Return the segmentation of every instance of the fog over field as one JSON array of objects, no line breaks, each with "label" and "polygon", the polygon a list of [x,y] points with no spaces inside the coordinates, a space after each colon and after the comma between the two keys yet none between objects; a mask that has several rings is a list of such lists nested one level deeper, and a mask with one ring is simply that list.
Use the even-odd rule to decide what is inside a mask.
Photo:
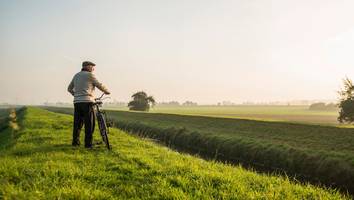
[{"label": "fog over field", "polygon": [[79,72],[82,60],[90,60],[97,64],[96,71],[97,77],[112,90],[112,98],[121,101],[128,101],[132,93],[141,90],[145,90],[159,101],[182,101],[190,100],[203,104],[214,104],[225,100],[234,102],[253,101],[285,101],[297,99],[335,99],[344,77],[354,78],[354,62],[352,53],[354,52],[354,2],[349,0],[335,1],[312,0],[304,1],[265,0],[243,1],[220,0],[222,1],[198,0],[167,1],[163,0],[145,1],[70,1],[0,1],[0,103],[37,104],[45,102],[72,102],[72,97],[65,91],[74,73]]}]

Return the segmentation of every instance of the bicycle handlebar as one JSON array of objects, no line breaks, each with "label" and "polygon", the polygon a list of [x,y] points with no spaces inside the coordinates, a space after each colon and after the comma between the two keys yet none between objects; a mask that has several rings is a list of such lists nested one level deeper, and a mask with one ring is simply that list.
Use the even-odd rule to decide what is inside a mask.
[{"label": "bicycle handlebar", "polygon": [[103,98],[103,97],[105,94],[104,92],[100,97],[96,98],[95,97],[95,101],[101,101],[105,99],[109,99],[111,97],[107,97]]},{"label": "bicycle handlebar", "polygon": [[103,99],[102,98],[105,94],[106,93],[101,93],[103,94],[99,97],[94,99],[96,100],[95,101],[99,100]]}]

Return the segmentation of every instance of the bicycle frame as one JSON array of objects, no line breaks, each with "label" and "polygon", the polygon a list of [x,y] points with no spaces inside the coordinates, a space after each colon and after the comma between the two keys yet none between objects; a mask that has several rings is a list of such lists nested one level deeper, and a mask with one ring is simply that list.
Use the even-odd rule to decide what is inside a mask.
[{"label": "bicycle frame", "polygon": [[100,110],[100,106],[101,108],[103,103],[102,100],[106,99],[105,98],[103,99],[101,98],[105,95],[103,93],[100,97],[95,99],[95,101],[94,105],[96,109],[96,116],[98,123],[99,128],[102,139],[108,149],[111,150],[111,145],[110,147],[108,136],[109,132],[109,128],[107,125],[107,117],[105,112]]}]

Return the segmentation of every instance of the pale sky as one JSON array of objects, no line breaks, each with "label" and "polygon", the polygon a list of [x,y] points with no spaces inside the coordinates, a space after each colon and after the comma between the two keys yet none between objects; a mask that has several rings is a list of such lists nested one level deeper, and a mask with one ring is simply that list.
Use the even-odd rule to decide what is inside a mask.
[{"label": "pale sky", "polygon": [[191,100],[200,103],[216,103],[224,100],[236,102],[249,101],[282,101],[298,99],[336,99],[338,90],[342,84],[341,79],[347,76],[354,79],[354,1],[350,0],[187,0],[168,0],[90,1],[86,0],[32,1],[0,0],[0,102],[31,104],[62,101],[71,102],[72,98],[66,89],[73,75],[80,70],[82,60],[90,60],[97,64],[95,72],[99,80],[111,90],[113,98],[119,101],[128,101],[133,92],[144,90],[160,101],[176,100],[181,102]]}]

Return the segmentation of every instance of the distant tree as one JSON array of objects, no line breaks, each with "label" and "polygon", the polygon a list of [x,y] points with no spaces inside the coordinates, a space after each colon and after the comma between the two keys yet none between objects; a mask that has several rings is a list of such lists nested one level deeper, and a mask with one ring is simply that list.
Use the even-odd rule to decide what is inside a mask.
[{"label": "distant tree", "polygon": [[354,87],[353,82],[348,78],[343,79],[344,87],[341,91],[338,92],[340,96],[339,109],[340,109],[339,114],[338,120],[340,123],[344,123],[345,122],[350,123],[354,122]]},{"label": "distant tree", "polygon": [[184,106],[197,106],[198,104],[194,102],[190,101],[187,101],[182,104]]},{"label": "distant tree", "polygon": [[321,103],[316,103],[312,104],[309,106],[309,110],[322,111],[334,111],[338,110],[338,106],[336,104],[332,103],[327,104],[320,102]]},{"label": "distant tree", "polygon": [[148,96],[144,91],[139,91],[141,92],[136,92],[136,93],[132,95],[133,100],[128,103],[129,110],[142,111],[147,111],[152,107],[154,106],[156,101],[155,100],[152,96]]},{"label": "distant tree", "polygon": [[326,104],[321,102],[319,103],[315,103],[310,105],[309,110],[326,110]]},{"label": "distant tree", "polygon": [[170,105],[173,106],[178,106],[181,104],[177,101],[171,101],[167,103]]},{"label": "distant tree", "polygon": [[338,105],[334,103],[330,103],[326,105],[326,109],[329,110],[338,110]]},{"label": "distant tree", "polygon": [[161,102],[156,105],[160,106],[180,106],[180,103],[177,101],[170,101],[168,102]]}]

